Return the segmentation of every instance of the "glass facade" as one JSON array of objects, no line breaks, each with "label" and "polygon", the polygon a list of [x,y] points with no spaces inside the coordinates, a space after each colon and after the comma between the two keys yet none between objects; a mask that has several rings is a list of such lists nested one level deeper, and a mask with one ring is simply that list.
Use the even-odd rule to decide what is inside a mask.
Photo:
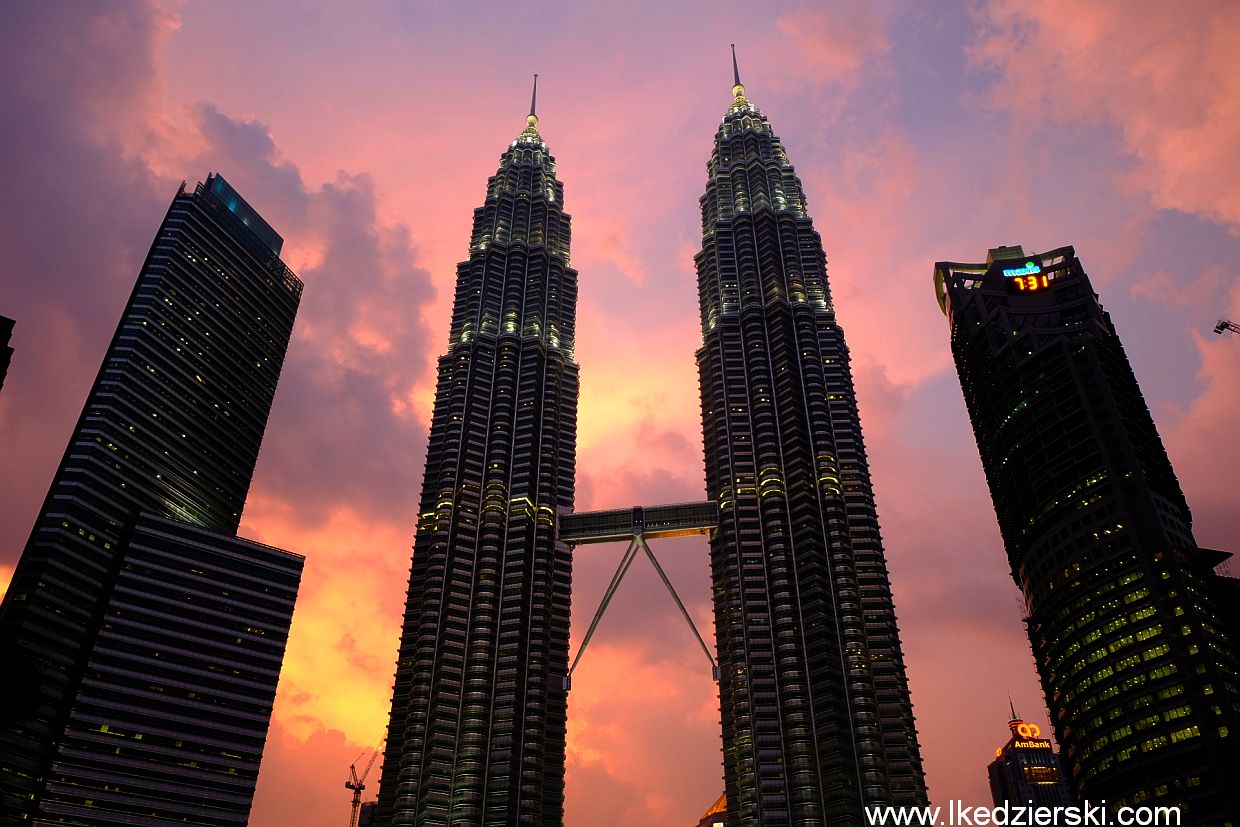
[{"label": "glass facade", "polygon": [[1003,805],[1047,807],[1072,805],[1072,799],[1063,778],[1058,758],[1050,741],[1042,738],[1038,727],[1027,723],[1014,716],[1009,722],[1011,737],[1006,744],[996,750],[996,758],[987,768],[993,803],[997,806]]},{"label": "glass facade", "polygon": [[936,263],[935,282],[939,302],[950,323],[951,345],[1014,580],[1024,593],[1030,640],[1070,786],[1077,799],[1106,800],[1111,806],[1180,805],[1186,824],[1240,823],[1240,795],[1231,781],[1240,762],[1240,691],[1236,650],[1218,603],[1225,583],[1212,571],[1220,555],[1198,548],[1191,532],[1191,515],[1121,343],[1071,246],[1029,255],[1019,247],[995,248],[982,264]]},{"label": "glass facade", "polygon": [[12,359],[13,349],[9,344],[15,323],[12,319],[0,315],[0,388],[1,390]]},{"label": "glass facade", "polygon": [[570,218],[563,210],[563,185],[555,178],[555,164],[530,115],[527,127],[502,155],[497,173],[489,179],[484,204],[475,211],[468,259],[459,265],[448,350],[441,358],[376,817],[376,824],[561,825],[563,808],[571,557],[567,546],[556,539],[556,514],[573,509],[578,368],[573,359],[577,274],[569,265]]},{"label": "glass facade", "polygon": [[[303,287],[266,240],[250,231],[214,193],[222,178],[213,174],[191,193],[182,186],[169,208],[137,280],[0,609],[0,653],[12,700],[0,714],[0,799],[8,812],[27,814],[40,805],[66,730],[118,583],[124,579],[127,534],[143,512],[189,524],[231,542],[236,533]],[[87,787],[102,782],[86,774],[73,781],[61,774],[60,781]],[[248,723],[262,740],[268,723],[265,717]],[[248,813],[249,799],[228,805]],[[136,649],[121,657],[146,657]],[[253,211],[228,187],[245,211]]]},{"label": "glass facade", "polygon": [[246,825],[255,787],[302,568],[301,556],[145,513],[123,537],[123,557],[49,776],[40,811],[43,819],[121,827],[136,824]]},{"label": "glass facade", "polygon": [[862,805],[926,803],[924,776],[846,346],[831,300],[822,242],[809,217],[801,184],[767,118],[746,97],[738,79],[732,102],[718,130],[701,203],[703,242],[696,259],[703,345],[698,352],[708,498],[719,504],[719,526],[711,545],[728,825],[862,823]]}]

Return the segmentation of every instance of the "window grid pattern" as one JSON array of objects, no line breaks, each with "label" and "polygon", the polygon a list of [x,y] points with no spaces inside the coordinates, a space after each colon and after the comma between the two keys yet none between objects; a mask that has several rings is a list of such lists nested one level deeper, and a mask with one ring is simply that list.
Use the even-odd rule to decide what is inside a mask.
[{"label": "window grid pattern", "polygon": [[1186,822],[1219,824],[1240,814],[1240,796],[1222,768],[1240,766],[1238,662],[1223,608],[1225,582],[1211,571],[1217,560],[1198,548],[1192,534],[1190,511],[1112,322],[1100,304],[1072,246],[1018,259],[1035,263],[1048,288],[1027,294],[1011,291],[1002,270],[1015,264],[1004,257],[985,264],[937,263],[936,284],[951,330],[952,349],[1014,579],[1024,594],[1030,640],[1070,785],[1077,798],[1109,801],[1114,805],[1184,805]]},{"label": "window grid pattern", "polygon": [[14,811],[36,807],[113,584],[124,548],[123,533],[142,511],[170,518],[228,537],[236,534],[303,287],[278,257],[279,237],[268,226],[262,239],[234,214],[235,208],[257,216],[225,183],[233,208],[216,196],[221,176],[211,175],[191,193],[182,188],[173,200],[139,274],[0,609],[0,653],[24,692],[39,699],[0,729],[0,791]]},{"label": "window grid pattern", "polygon": [[532,124],[503,155],[497,173],[489,179],[485,203],[475,211],[469,258],[459,265],[448,351],[441,357],[377,813],[378,824],[562,825],[567,696],[560,681],[567,672],[571,566],[569,548],[555,539],[555,516],[573,506],[578,368],[572,357],[577,278],[568,261],[570,226],[552,157]]},{"label": "window grid pattern", "polygon": [[824,824],[845,812],[860,821],[862,804],[925,804],[924,777],[846,346],[832,306],[821,240],[807,214],[801,185],[767,119],[740,95],[719,126],[702,203],[703,248],[696,257],[703,342],[698,352],[708,496],[720,504],[720,525],[711,548],[729,825]]}]

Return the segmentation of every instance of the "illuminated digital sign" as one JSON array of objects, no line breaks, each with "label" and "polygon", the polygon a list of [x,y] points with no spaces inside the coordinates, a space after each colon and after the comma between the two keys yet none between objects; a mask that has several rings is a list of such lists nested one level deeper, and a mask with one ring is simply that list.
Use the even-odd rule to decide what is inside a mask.
[{"label": "illuminated digital sign", "polygon": [[[1008,723],[1014,737],[1009,746],[1016,749],[1053,749],[1051,742],[1040,737],[1041,732],[1039,726],[1019,719],[1014,719]],[[1002,757],[1003,748],[997,748],[995,757]]]},{"label": "illuminated digital sign", "polygon": [[1036,263],[1032,261],[1027,261],[1024,267],[1018,268],[1007,268],[1003,270],[1003,274],[1007,277],[1017,277],[1033,275],[1041,273],[1041,267]]},{"label": "illuminated digital sign", "polygon": [[1013,742],[1013,747],[1020,749],[1051,749],[1051,743],[1046,740],[1017,740]]},{"label": "illuminated digital sign", "polygon": [[1010,292],[1022,293],[1039,291],[1048,287],[1052,278],[1041,270],[1040,265],[1033,261],[1027,261],[1023,267],[1015,268],[1006,268],[1002,271]]},{"label": "illuminated digital sign", "polygon": [[1035,275],[1011,277],[1007,281],[1009,292],[1034,292],[1049,287],[1050,279],[1045,273],[1039,276]]}]

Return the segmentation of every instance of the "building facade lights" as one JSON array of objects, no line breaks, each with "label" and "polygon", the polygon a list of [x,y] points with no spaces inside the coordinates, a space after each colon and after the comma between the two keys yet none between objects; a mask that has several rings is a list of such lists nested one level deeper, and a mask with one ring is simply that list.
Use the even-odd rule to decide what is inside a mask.
[{"label": "building facade lights", "polygon": [[1185,824],[1240,823],[1240,795],[1229,774],[1240,765],[1240,741],[1231,735],[1240,714],[1240,680],[1232,625],[1211,623],[1235,591],[1234,581],[1215,574],[1214,567],[1229,555],[1198,547],[1192,535],[1190,512],[1117,334],[1071,246],[1030,257],[1019,247],[999,247],[982,263],[937,262],[934,275],[936,297],[949,322],[951,346],[1014,580],[1023,592],[1032,649],[1073,796],[1118,807],[1146,802],[1184,807]]},{"label": "building facade lights", "polygon": [[824,824],[836,818],[861,822],[863,805],[926,803],[924,777],[844,336],[831,303],[822,241],[805,211],[802,185],[764,114],[746,97],[737,72],[732,100],[716,134],[701,206],[703,241],[696,263],[703,345],[697,353],[706,462],[706,490],[720,506],[720,525],[711,542],[728,824]]}]

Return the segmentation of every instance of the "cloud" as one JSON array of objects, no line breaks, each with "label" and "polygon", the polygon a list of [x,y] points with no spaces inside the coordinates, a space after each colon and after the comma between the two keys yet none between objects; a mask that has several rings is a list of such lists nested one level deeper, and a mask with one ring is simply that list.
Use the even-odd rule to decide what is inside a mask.
[{"label": "cloud", "polygon": [[385,728],[409,563],[410,531],[401,521],[377,521],[349,506],[336,506],[317,523],[306,524],[295,506],[274,494],[254,493],[244,515],[242,534],[305,555],[306,561],[274,714],[290,736],[306,739],[318,732],[340,729],[361,744],[379,737]]},{"label": "cloud", "polygon": [[[1202,360],[1196,379],[1204,385],[1204,390],[1186,406],[1173,426],[1161,428],[1163,438],[1195,518],[1194,532],[1200,545],[1236,552],[1235,538],[1240,534],[1240,511],[1236,509],[1234,471],[1240,464],[1240,443],[1234,438],[1236,413],[1240,408],[1240,335],[1225,333],[1219,336],[1196,334],[1193,339]],[[1240,287],[1233,287],[1224,309],[1227,318],[1240,320]]]},{"label": "cloud", "polygon": [[[421,312],[435,294],[428,273],[414,265],[417,258],[408,227],[382,217],[371,176],[344,172],[317,188],[306,185],[296,165],[283,159],[268,127],[258,121],[233,119],[208,105],[197,108],[197,125],[205,142],[195,166],[220,170],[286,238],[285,258],[310,262],[298,272],[305,289],[240,532],[307,557],[273,717],[282,738],[274,755],[288,754],[295,765],[306,760],[297,747],[330,759],[344,771],[354,745],[371,743],[385,731],[427,429],[413,398],[417,385],[430,379],[426,353],[432,346]],[[262,779],[256,813],[261,815],[273,800],[292,802],[305,781],[268,772]],[[288,809],[277,822],[287,824]]]},{"label": "cloud", "polygon": [[[523,126],[527,70],[541,72],[540,112],[574,218],[574,263],[580,270],[578,508],[602,508],[703,497],[695,347],[700,345],[692,256],[700,244],[697,209],[712,134],[730,98],[726,43],[736,39],[749,92],[785,140],[826,243],[835,298],[848,338],[932,794],[985,801],[984,765],[1005,733],[1006,693],[1035,721],[1043,705],[929,276],[935,259],[980,260],[994,243],[1077,244],[1137,363],[1141,330],[1158,329],[1159,371],[1197,379],[1146,382],[1154,412],[1171,411],[1163,433],[1196,514],[1201,542],[1226,548],[1235,531],[1234,489],[1225,476],[1240,365],[1226,339],[1186,332],[1222,311],[1240,315],[1220,263],[1236,258],[1224,231],[1188,233],[1186,225],[1236,221],[1236,28],[1235,4],[1203,0],[1190,15],[1152,3],[1003,2],[896,17],[879,4],[636,3],[599,12],[582,4],[512,19],[409,4],[292,13],[282,4],[254,4],[243,21],[227,5],[0,6],[0,109],[6,124],[0,227],[3,314],[17,317],[15,365],[0,399],[0,574],[16,557],[157,224],[181,178],[221,171],[286,238],[286,257],[307,286],[243,522],[243,534],[308,555],[252,824],[336,824],[348,808],[342,776],[384,726],[437,356],[442,351],[455,268],[496,156]],[[569,824],[691,824],[720,791],[717,697],[696,644],[646,561],[638,560],[603,621],[570,697]],[[703,539],[657,542],[653,548],[710,641],[710,585]],[[573,642],[578,644],[624,546],[598,546],[575,554]]]},{"label": "cloud", "polygon": [[114,8],[5,7],[0,37],[0,66],[15,82],[0,89],[0,109],[11,126],[0,165],[7,192],[0,204],[4,314],[16,317],[14,361],[0,403],[2,555],[0,587],[8,584],[11,568],[152,238],[177,185],[161,171],[221,172],[286,239],[285,258],[306,263],[299,273],[306,287],[243,522],[243,534],[308,556],[273,720],[273,748],[264,764],[263,802],[282,797],[284,814],[309,806],[298,776],[280,773],[327,756],[343,775],[355,745],[376,739],[384,728],[409,555],[412,517],[425,444],[425,426],[409,402],[414,386],[427,378],[429,342],[420,312],[433,295],[428,275],[418,267],[409,229],[380,215],[373,182],[367,174],[342,172],[325,185],[309,186],[261,121],[230,116],[209,103],[187,107],[173,141],[153,141],[168,125],[158,101],[159,52],[177,22],[159,8],[134,5]]},{"label": "cloud", "polygon": [[[347,737],[340,731],[319,731],[306,738],[292,734],[277,718],[269,730],[256,793],[249,820],[249,824],[294,825],[337,824],[347,821],[353,794],[342,785],[349,777],[349,765],[355,763],[359,774],[363,773],[375,744],[359,743]],[[375,800],[383,758],[381,753],[366,780],[362,801]]]},{"label": "cloud", "polygon": [[722,791],[722,761],[716,689],[707,670],[664,649],[627,645],[596,645],[576,673],[569,701],[569,737],[566,767],[566,823],[618,827],[640,824],[692,824]]},{"label": "cloud", "polygon": [[1196,3],[1190,15],[1181,7],[1152,0],[1112,0],[1084,5],[1066,0],[999,0],[984,5],[981,14],[987,27],[971,52],[979,65],[998,73],[989,95],[993,105],[1009,113],[1015,121],[1033,124],[1102,125],[1113,128],[1134,164],[1124,181],[1135,191],[1146,192],[1154,204],[1235,224],[1240,222],[1240,178],[1236,150],[1240,142],[1240,54],[1233,46],[1240,38],[1240,7],[1228,0]]},{"label": "cloud", "polygon": [[1213,299],[1227,283],[1229,274],[1222,266],[1212,266],[1194,277],[1187,278],[1181,273],[1174,274],[1161,270],[1132,282],[1131,290],[1133,294],[1157,302],[1168,302],[1180,305],[1199,306]]},{"label": "cloud", "polygon": [[140,160],[128,156],[117,135],[140,126],[153,89],[150,79],[159,47],[172,29],[165,15],[140,5],[113,8],[6,4],[0,11],[0,107],[6,126],[0,164],[5,196],[0,199],[0,282],[3,286],[1,313],[15,319],[13,360],[0,401],[0,454],[7,468],[0,476],[0,562],[14,563],[64,445],[166,205],[177,186],[157,180]]},{"label": "cloud", "polygon": [[881,16],[875,3],[847,3],[830,6],[802,1],[795,9],[779,17],[776,22],[777,31],[791,38],[798,48],[802,60],[801,65],[813,66],[820,78],[837,82],[854,74],[870,56],[887,52],[890,46],[886,23]]}]

